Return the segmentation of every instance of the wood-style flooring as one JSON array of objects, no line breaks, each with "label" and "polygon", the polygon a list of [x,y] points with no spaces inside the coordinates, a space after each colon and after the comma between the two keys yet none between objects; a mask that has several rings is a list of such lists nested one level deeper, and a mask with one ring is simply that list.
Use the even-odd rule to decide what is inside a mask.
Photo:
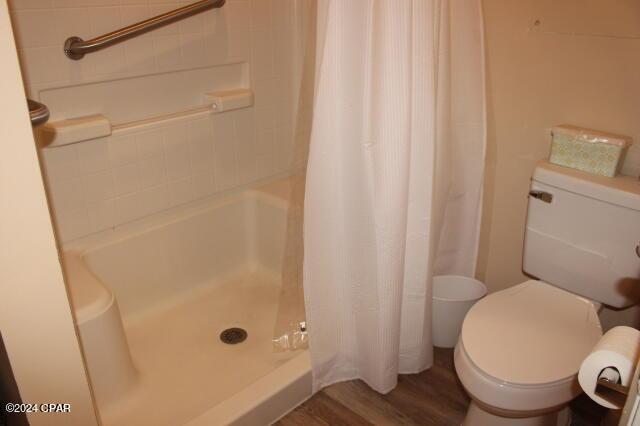
[{"label": "wood-style flooring", "polygon": [[[399,376],[398,386],[387,395],[381,395],[371,389],[363,381],[352,381],[335,384],[322,390],[279,421],[276,425],[284,426],[371,425],[460,425],[464,418],[469,401],[468,397],[457,378],[453,365],[453,351],[449,349],[436,349],[434,367],[420,374]],[[573,426],[595,426],[599,424],[604,412],[602,408],[583,395],[572,402]]]}]

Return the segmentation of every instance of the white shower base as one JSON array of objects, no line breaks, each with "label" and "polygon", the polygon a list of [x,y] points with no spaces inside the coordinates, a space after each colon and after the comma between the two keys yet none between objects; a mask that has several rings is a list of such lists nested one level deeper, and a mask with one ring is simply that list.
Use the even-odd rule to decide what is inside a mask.
[{"label": "white shower base", "polygon": [[[310,362],[306,351],[275,353],[271,344],[278,307],[287,218],[287,181],[283,180],[258,188],[165,213],[118,230],[84,239],[65,248],[65,257],[75,260],[67,264],[66,271],[79,330],[102,422],[107,426],[134,425],[264,425],[276,420],[311,395]],[[248,332],[247,341],[228,346],[219,340],[220,331],[230,327],[242,327]],[[124,330],[125,339],[118,336],[118,329]]]}]

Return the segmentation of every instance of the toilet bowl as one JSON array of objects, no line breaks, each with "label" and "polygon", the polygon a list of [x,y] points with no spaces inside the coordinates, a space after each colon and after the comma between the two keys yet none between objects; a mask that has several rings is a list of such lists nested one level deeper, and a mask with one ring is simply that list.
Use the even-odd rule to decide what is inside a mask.
[{"label": "toilet bowl", "polygon": [[597,313],[599,305],[588,300],[540,281],[531,280],[486,297],[471,308],[464,321],[461,334],[455,350],[455,368],[460,380],[473,400],[464,423],[469,426],[502,425],[527,426],[568,425],[571,419],[566,405],[581,392],[576,376],[581,363],[601,336],[602,332]]}]

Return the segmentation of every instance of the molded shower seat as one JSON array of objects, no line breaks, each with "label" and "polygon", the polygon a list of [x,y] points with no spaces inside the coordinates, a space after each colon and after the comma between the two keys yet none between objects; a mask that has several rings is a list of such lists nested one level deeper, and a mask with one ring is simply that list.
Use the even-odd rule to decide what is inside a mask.
[{"label": "molded shower seat", "polygon": [[107,407],[121,398],[135,385],[137,377],[126,338],[118,305],[113,293],[88,269],[79,252],[65,252],[62,260],[72,305],[89,375],[97,402],[102,407]]}]

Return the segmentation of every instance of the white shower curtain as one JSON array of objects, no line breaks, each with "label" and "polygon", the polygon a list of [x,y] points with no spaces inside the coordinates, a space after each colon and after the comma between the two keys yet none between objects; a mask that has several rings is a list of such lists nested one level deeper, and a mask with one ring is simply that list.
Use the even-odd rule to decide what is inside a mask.
[{"label": "white shower curtain", "polygon": [[304,291],[315,390],[338,381],[360,378],[382,394],[396,387],[398,373],[415,373],[432,366],[431,323],[431,279],[434,274],[474,274],[478,241],[485,143],[484,88],[482,26],[480,0],[318,0],[316,90],[305,199],[304,234]]}]

